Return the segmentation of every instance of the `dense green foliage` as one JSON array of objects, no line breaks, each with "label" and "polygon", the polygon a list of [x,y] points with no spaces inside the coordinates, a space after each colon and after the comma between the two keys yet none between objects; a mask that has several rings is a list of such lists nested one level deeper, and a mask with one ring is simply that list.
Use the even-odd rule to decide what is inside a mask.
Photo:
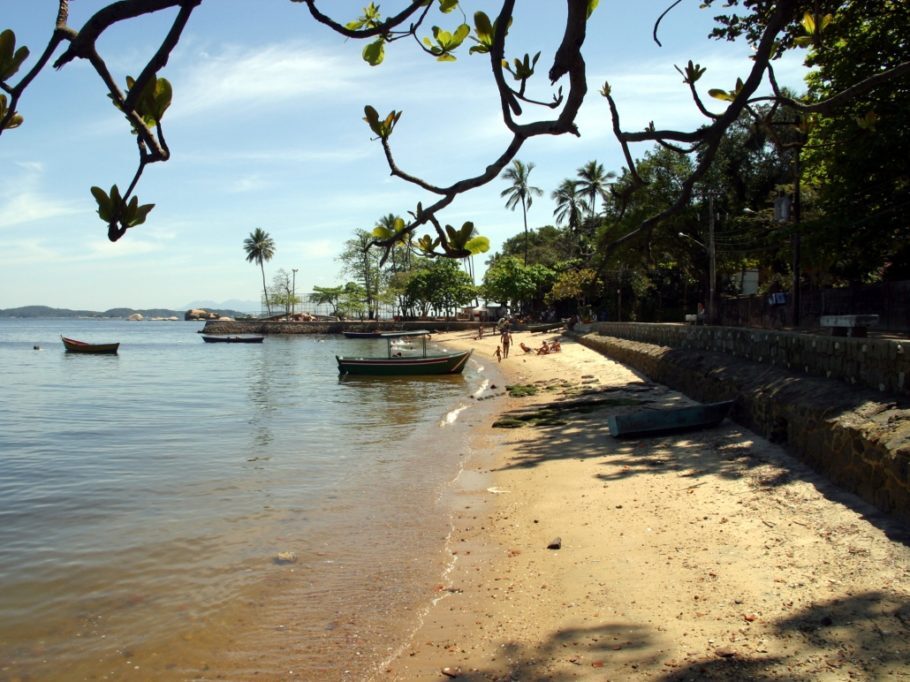
[{"label": "dense green foliage", "polygon": [[[878,89],[844,104],[835,115],[815,116],[804,154],[805,181],[812,187],[822,219],[811,224],[808,239],[810,250],[822,250],[831,255],[828,264],[833,275],[852,280],[870,280],[882,277],[894,279],[910,277],[910,133],[907,118],[910,111],[910,78],[904,77],[891,87]],[[910,59],[910,3],[900,0],[842,2],[837,14],[824,33],[824,39],[811,48],[808,61],[815,69],[808,80],[810,97],[820,101],[865,78],[870,64],[893,66]]]},{"label": "dense green foliage", "polygon": [[[609,81],[601,87],[627,167],[614,172],[592,159],[552,191],[557,227],[529,228],[528,211],[543,191],[528,182],[534,165],[516,158],[525,142],[535,137],[579,134],[576,121],[589,86],[583,51],[589,19],[598,0],[568,0],[546,76],[553,87],[552,103],[536,101],[527,96],[527,84],[537,77],[540,53],[509,54],[511,23],[534,6],[504,1],[468,17],[455,0],[400,0],[387,15],[372,1],[358,16],[336,21],[319,10],[316,0],[294,0],[317,22],[347,38],[364,40],[363,59],[378,66],[394,41],[419,45],[419,55],[446,62],[467,54],[488,60],[508,140],[476,173],[443,187],[397,167],[391,145],[403,112],[364,106],[364,121],[381,146],[392,175],[424,192],[430,204],[416,203],[404,218],[389,212],[371,231],[359,230],[342,253],[343,274],[353,280],[331,299],[338,308],[373,318],[381,306],[395,303],[403,315],[418,309],[451,309],[468,294],[456,262],[426,259],[460,259],[474,276],[472,256],[488,251],[489,243],[469,220],[454,228],[439,216],[458,196],[501,177],[511,184],[501,193],[509,209],[523,208],[522,260],[513,239],[491,258],[483,283],[486,298],[541,312],[548,301],[588,305],[619,317],[655,318],[691,305],[689,289],[707,289],[705,261],[717,262],[721,290],[736,272],[759,267],[766,283],[798,279],[799,236],[807,258],[803,280],[809,285],[907,276],[910,272],[910,128],[905,124],[910,102],[910,4],[905,0],[702,0],[702,7],[719,8],[713,37],[731,40],[744,37],[755,47],[751,62],[735,82],[706,92],[725,105],[720,113],[704,105],[699,82],[707,69],[690,61],[680,72],[704,121],[692,130],[623,131]],[[161,121],[176,94],[160,74],[191,16],[204,0],[137,0],[104,4],[80,30],[69,25],[68,2],[62,0],[47,46],[33,64],[11,30],[0,30],[0,135],[24,125],[19,98],[43,69],[83,59],[98,74],[113,104],[125,115],[139,152],[138,170],[126,190],[91,188],[111,241],[144,222],[154,205],[140,203],[134,191],[146,165],[170,159]],[[153,57],[120,90],[96,44],[112,26],[167,10],[173,23]],[[757,89],[773,75],[773,61],[787,50],[803,50],[812,72],[806,101],[777,88],[766,98]],[[266,304],[270,306],[263,265],[275,254],[272,238],[259,227],[244,243],[248,261],[260,264]],[[793,209],[786,225],[774,220],[772,206],[782,195],[791,195]],[[435,276],[451,288],[442,299],[425,285]],[[639,159],[633,158],[630,144],[657,143]]]}]

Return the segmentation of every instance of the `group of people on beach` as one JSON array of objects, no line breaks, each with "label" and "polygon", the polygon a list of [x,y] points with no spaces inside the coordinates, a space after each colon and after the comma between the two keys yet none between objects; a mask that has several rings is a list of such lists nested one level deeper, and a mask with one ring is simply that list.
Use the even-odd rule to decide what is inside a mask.
[{"label": "group of people on beach", "polygon": [[[500,343],[495,350],[494,354],[498,362],[509,357],[509,353],[510,349],[513,344],[513,340],[510,328],[506,326],[500,330]],[[532,348],[523,342],[519,343],[520,348],[526,353],[535,353],[538,355],[543,355],[558,352],[562,349],[558,339],[554,339],[548,343],[545,339],[539,349]]]},{"label": "group of people on beach", "polygon": [[535,350],[522,342],[519,345],[525,353],[536,353],[538,356],[561,351],[561,346],[558,339],[554,339],[548,344],[546,340],[543,341],[541,347]]}]

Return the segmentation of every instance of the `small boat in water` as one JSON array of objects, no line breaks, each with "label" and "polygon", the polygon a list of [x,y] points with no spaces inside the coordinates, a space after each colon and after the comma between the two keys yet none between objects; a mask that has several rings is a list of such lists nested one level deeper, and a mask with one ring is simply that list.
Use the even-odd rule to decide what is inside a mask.
[{"label": "small boat in water", "polygon": [[610,434],[615,437],[645,436],[693,430],[715,426],[725,419],[733,404],[732,400],[663,410],[642,410],[629,414],[608,416],[607,420]]},{"label": "small boat in water", "polygon": [[383,333],[377,330],[371,331],[342,331],[343,335],[347,338],[353,338],[357,339],[368,338],[382,338]]},{"label": "small boat in water", "polygon": [[231,336],[203,335],[204,342],[209,343],[262,343],[265,337],[261,336]]},{"label": "small boat in water", "polygon": [[[404,376],[461,374],[473,350],[453,352],[444,352],[433,354],[427,352],[426,339],[429,333],[426,329],[417,331],[384,333],[380,337],[387,339],[387,354],[383,356],[362,357],[336,356],[340,375]],[[422,337],[421,353],[407,354],[393,346],[393,340],[403,337]]]},{"label": "small boat in water", "polygon": [[119,343],[94,344],[61,336],[66,352],[89,354],[118,354]]}]

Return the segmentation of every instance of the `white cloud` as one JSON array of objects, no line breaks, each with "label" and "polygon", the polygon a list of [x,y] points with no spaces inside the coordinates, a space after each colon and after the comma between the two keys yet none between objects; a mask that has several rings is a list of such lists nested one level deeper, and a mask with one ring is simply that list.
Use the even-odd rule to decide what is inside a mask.
[{"label": "white cloud", "polygon": [[105,239],[90,240],[85,243],[84,252],[78,259],[83,260],[102,260],[113,259],[124,260],[132,256],[145,255],[162,251],[164,247],[158,242],[153,240],[133,238],[128,234],[116,243]]},{"label": "white cloud", "polygon": [[0,267],[9,268],[36,263],[56,263],[64,259],[60,253],[47,245],[47,240],[41,239],[0,241]]},{"label": "white cloud", "polygon": [[203,153],[180,153],[178,161],[214,165],[232,162],[244,162],[323,163],[345,163],[361,160],[375,155],[375,149],[368,145],[358,145],[345,147],[336,146],[330,149],[314,149],[288,146],[251,150],[207,150]]},{"label": "white cloud", "polygon": [[85,207],[83,203],[62,200],[41,190],[44,167],[43,161],[17,161],[13,164],[23,171],[14,181],[0,185],[0,229],[43,220],[84,213]]},{"label": "white cloud", "polygon": [[258,174],[252,174],[243,177],[237,178],[231,182],[228,188],[229,192],[241,193],[259,190],[266,188],[271,184],[264,179]]},{"label": "white cloud", "polygon": [[329,239],[321,239],[317,240],[311,240],[302,242],[295,246],[306,259],[320,259],[333,258],[338,255],[341,247],[339,240]]},{"label": "white cloud", "polygon": [[0,228],[5,228],[32,222],[80,214],[84,213],[85,207],[84,203],[61,201],[51,197],[31,192],[24,192],[12,197],[0,199]]},{"label": "white cloud", "polygon": [[354,65],[335,53],[318,51],[298,41],[261,47],[231,46],[216,56],[200,51],[195,56],[195,61],[185,74],[175,77],[175,91],[184,95],[176,98],[169,117],[198,115],[216,109],[224,110],[227,115],[239,108],[268,107],[285,104],[289,101],[310,99],[314,107],[320,106],[323,98],[343,91],[356,91],[357,74]]}]

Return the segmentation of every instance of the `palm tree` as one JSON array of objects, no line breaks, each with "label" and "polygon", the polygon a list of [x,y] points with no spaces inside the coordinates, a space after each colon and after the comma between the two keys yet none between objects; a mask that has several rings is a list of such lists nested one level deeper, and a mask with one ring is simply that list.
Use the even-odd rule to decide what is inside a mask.
[{"label": "palm tree", "polygon": [[596,213],[596,199],[599,195],[605,202],[607,189],[610,183],[608,181],[615,178],[616,174],[612,172],[605,172],[603,164],[599,163],[594,159],[577,170],[578,179],[576,188],[580,194],[588,198],[589,216],[593,217]]},{"label": "palm tree", "polygon": [[526,164],[515,158],[511,166],[504,171],[501,178],[509,181],[513,184],[501,193],[501,197],[507,198],[506,207],[512,210],[520,203],[522,207],[525,237],[525,264],[528,259],[528,240],[527,211],[532,204],[533,196],[543,196],[543,189],[528,185],[528,176],[535,166],[534,162]]},{"label": "palm tree", "polygon": [[247,261],[258,263],[261,269],[264,293],[268,314],[271,317],[271,311],[265,277],[264,270],[264,262],[270,261],[275,253],[275,245],[273,240],[268,233],[257,227],[243,243]]},{"label": "palm tree", "polygon": [[578,188],[578,181],[570,179],[564,179],[557,189],[551,193],[551,197],[556,203],[554,214],[557,224],[561,224],[567,219],[569,228],[575,230],[580,222],[581,213],[586,207],[586,203]]},{"label": "palm tree", "polygon": [[576,242],[578,238],[579,227],[581,222],[581,215],[586,206],[585,200],[578,190],[578,181],[570,179],[565,179],[556,190],[552,192],[551,197],[556,203],[554,214],[558,226],[567,220],[570,234],[572,235],[570,253],[574,254]]}]

